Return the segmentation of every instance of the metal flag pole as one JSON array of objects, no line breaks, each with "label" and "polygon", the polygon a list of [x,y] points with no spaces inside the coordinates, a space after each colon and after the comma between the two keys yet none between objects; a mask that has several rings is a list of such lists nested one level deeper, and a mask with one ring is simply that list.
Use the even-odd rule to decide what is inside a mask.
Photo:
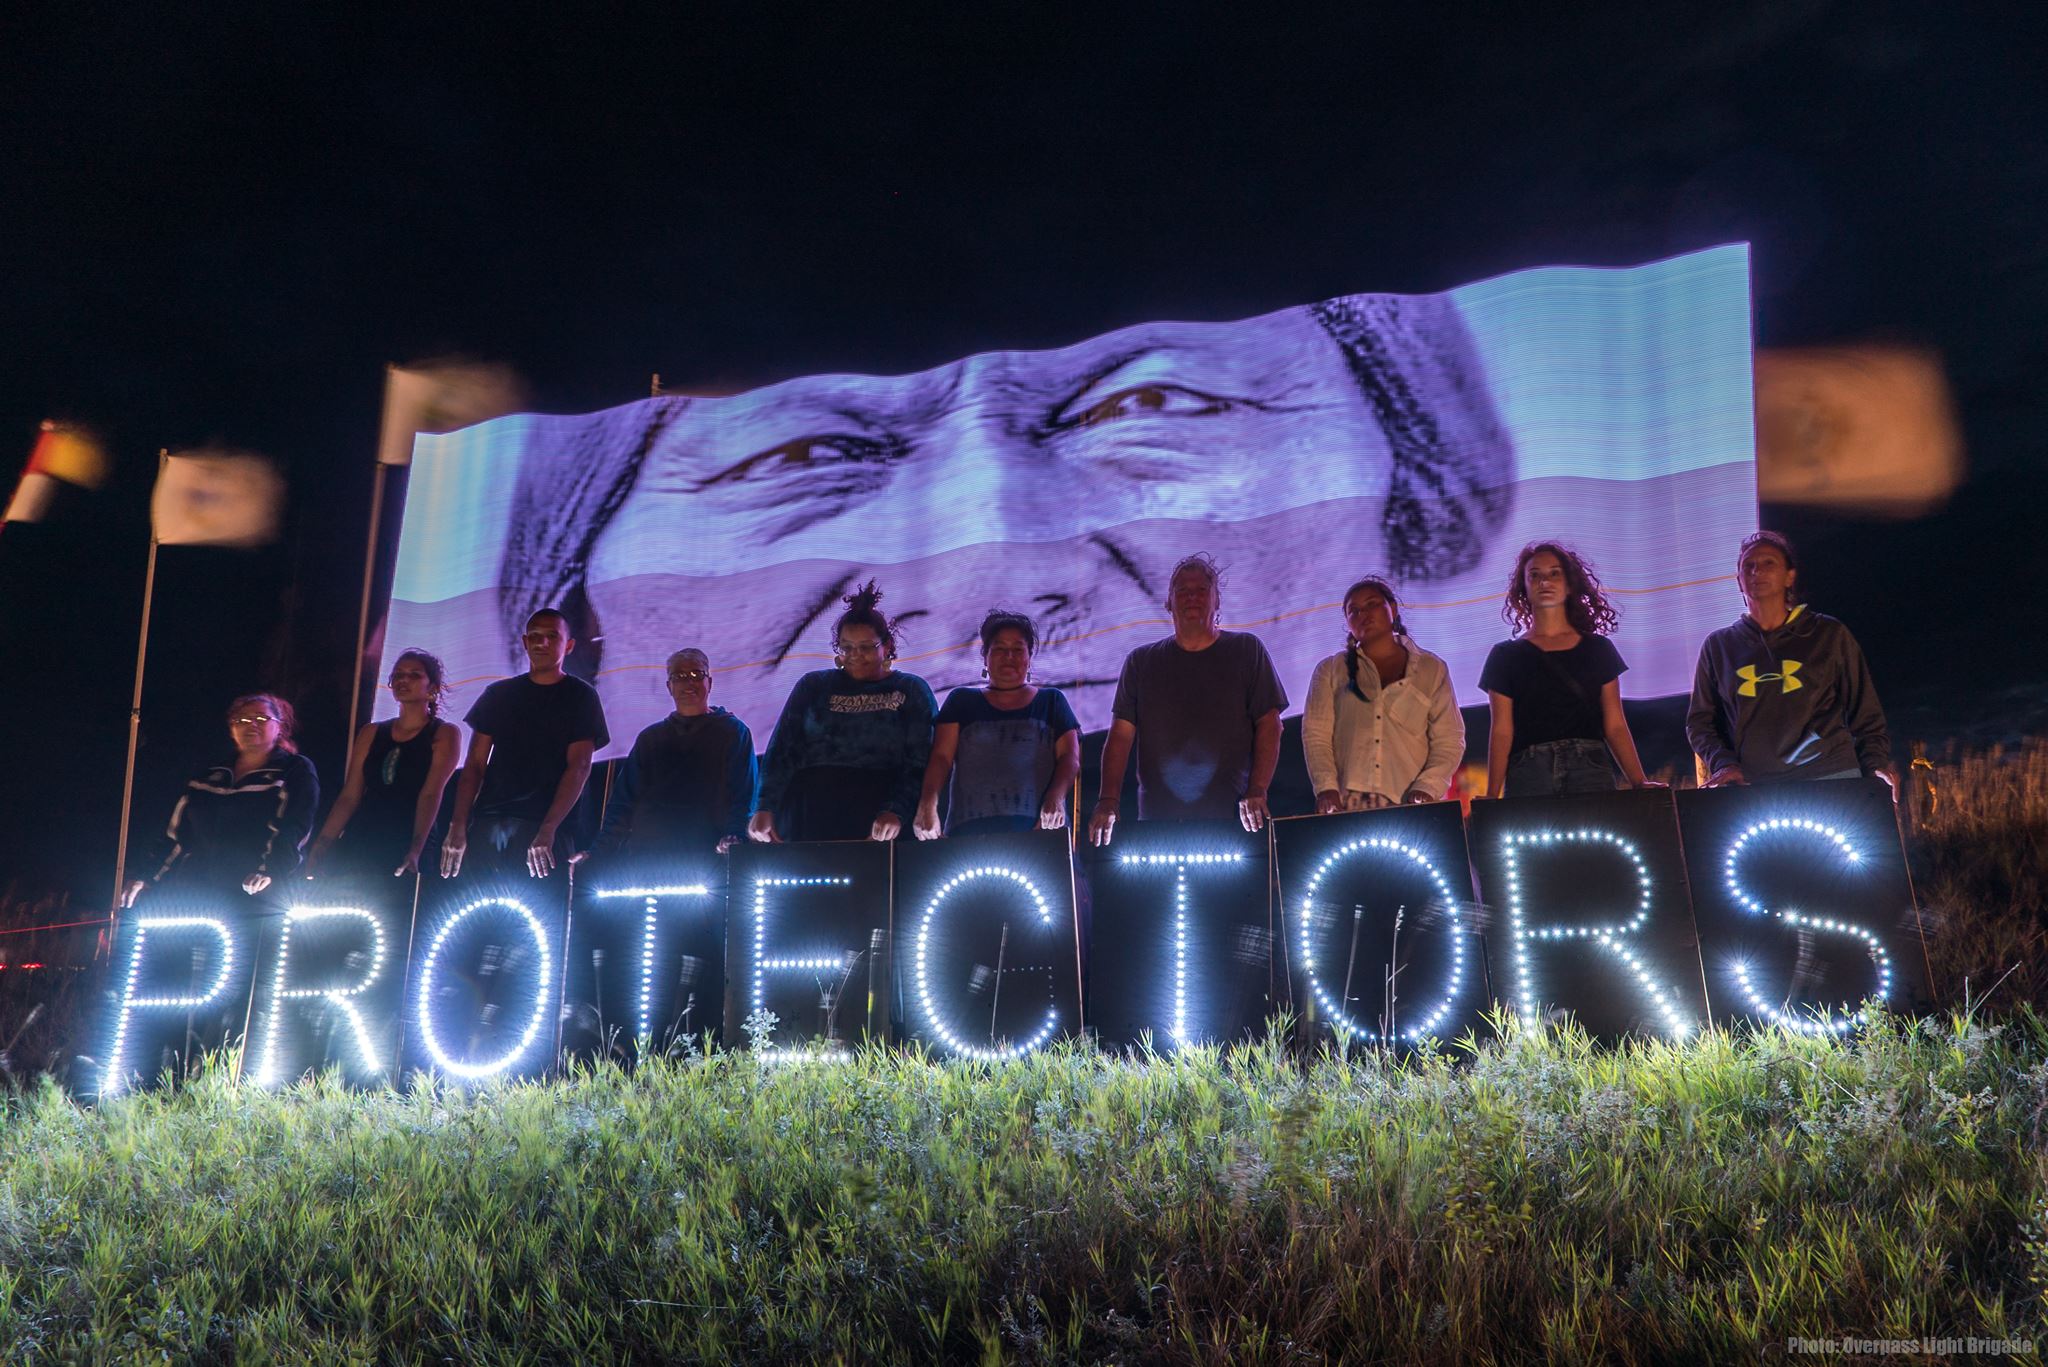
[{"label": "metal flag pole", "polygon": [[363,655],[367,645],[367,630],[381,525],[381,514],[386,492],[387,467],[380,459],[375,466],[371,512],[364,561],[358,623],[352,667],[348,722],[343,754],[350,754],[355,741],[364,691],[363,676],[364,672]]},{"label": "metal flag pole", "polygon": [[380,445],[375,464],[370,518],[364,560],[358,622],[351,676],[347,732],[342,753],[346,756],[352,755],[364,693],[363,674],[363,655],[367,645],[367,630],[388,474],[383,446],[385,430],[390,424],[393,402],[393,377],[399,367],[387,363],[385,396],[380,424]]},{"label": "metal flag pole", "polygon": [[[146,661],[159,547],[155,514],[152,506],[150,539],[128,727],[127,748],[116,862],[116,874],[107,942],[111,947],[116,937],[126,882],[126,865],[132,814],[133,786],[137,757]],[[158,478],[160,486],[168,457],[168,451],[160,448]]]}]

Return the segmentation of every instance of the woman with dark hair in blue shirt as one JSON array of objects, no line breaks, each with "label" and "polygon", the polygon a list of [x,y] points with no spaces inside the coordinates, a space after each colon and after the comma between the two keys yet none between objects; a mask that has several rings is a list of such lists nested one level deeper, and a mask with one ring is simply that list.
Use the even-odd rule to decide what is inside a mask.
[{"label": "woman with dark hair in blue shirt", "polygon": [[954,689],[937,715],[936,734],[914,825],[916,837],[928,840],[941,835],[937,795],[951,777],[950,807],[944,834],[963,835],[1063,828],[1066,824],[1065,798],[1080,769],[1080,731],[1074,712],[1060,689],[1033,686],[1028,676],[1038,637],[1033,622],[1021,613],[992,611],[979,629],[987,685]]}]

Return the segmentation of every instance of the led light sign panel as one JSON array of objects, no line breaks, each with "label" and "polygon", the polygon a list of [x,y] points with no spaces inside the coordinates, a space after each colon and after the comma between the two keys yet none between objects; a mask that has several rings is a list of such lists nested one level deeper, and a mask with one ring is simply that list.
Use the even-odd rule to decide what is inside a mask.
[{"label": "led light sign panel", "polygon": [[872,574],[911,623],[901,661],[939,691],[979,680],[976,629],[998,584],[1005,601],[1035,605],[1041,638],[1035,669],[1066,690],[1085,729],[1105,728],[1123,655],[1162,633],[1160,597],[1171,566],[1192,547],[1212,551],[1229,570],[1225,624],[1258,631],[1290,687],[1332,648],[1327,610],[1358,565],[1388,570],[1404,588],[1403,614],[1475,705],[1484,653],[1501,635],[1498,599],[1524,541],[1562,534],[1590,556],[1628,606],[1615,641],[1634,667],[1622,680],[1630,697],[1686,693],[1700,640],[1729,615],[1729,548],[1756,525],[1748,249],[1732,244],[1630,269],[1536,268],[1429,296],[1350,294],[1235,321],[1144,323],[1048,351],[991,351],[912,375],[815,374],[724,397],[663,396],[588,415],[516,415],[416,442],[389,612],[385,669],[405,642],[432,641],[456,680],[486,680],[525,669],[517,641],[526,616],[541,605],[578,603],[572,664],[600,688],[618,757],[641,728],[669,712],[662,662],[682,642],[704,646],[718,671],[718,699],[765,739],[798,676],[830,663],[824,605]]},{"label": "led light sign panel", "polygon": [[1467,832],[1468,848],[1491,918],[1486,947],[1495,995],[1525,1021],[1546,1021],[1568,1012],[1597,1037],[1611,1039],[1627,1034],[1683,1039],[1697,1032],[1707,1021],[1707,1005],[1671,793],[1665,790],[1623,790],[1612,793],[1475,802]]},{"label": "led light sign panel", "polygon": [[1235,822],[1148,822],[1119,824],[1111,847],[1087,849],[1089,1022],[1105,1047],[1129,1047],[1148,1037],[1156,1049],[1248,1039],[1257,1034],[1274,1008],[1273,930],[1268,892],[1269,866],[1265,833],[1248,834]]},{"label": "led light sign panel", "polygon": [[894,857],[896,1007],[899,1038],[921,1042],[938,1054],[989,1060],[1015,1058],[1082,1029],[1079,943],[1072,867],[1065,830],[899,844]]},{"label": "led light sign panel", "polygon": [[110,1096],[137,1086],[152,1086],[183,1071],[208,1052],[241,1044],[247,1021],[261,904],[243,895],[197,896],[169,888],[150,891],[138,906],[122,916],[109,977],[93,1077],[100,1096]]},{"label": "led light sign panel", "polygon": [[570,1056],[633,1059],[648,1051],[663,1052],[688,1039],[698,1044],[721,1039],[724,1013],[726,930],[726,860],[715,856],[679,860],[640,855],[594,856],[575,868],[567,962],[563,1049]]},{"label": "led light sign panel", "polygon": [[308,1074],[332,1068],[349,1084],[363,1088],[397,1083],[406,973],[419,878],[323,879],[316,884],[294,883],[284,914],[265,919],[256,943],[249,1043],[242,1056],[242,1079],[264,1086],[287,1085]]},{"label": "led light sign panel", "polygon": [[1292,818],[1273,823],[1281,911],[1282,947],[1296,1017],[1310,1037],[1331,1039],[1340,1031],[1354,1041],[1409,1046],[1484,1029],[1483,1011],[1489,1000],[1461,813],[1457,803],[1443,802],[1347,814]]},{"label": "led light sign panel", "polygon": [[[786,1052],[819,1043],[830,1053],[866,1039],[885,1040],[889,1034],[891,846],[884,842],[855,841],[740,845],[730,853],[725,1039]],[[748,1032],[748,1019],[764,1024],[772,1014],[771,1033]]]},{"label": "led light sign panel", "polygon": [[1867,1000],[1900,1010],[1924,1009],[1933,1003],[1919,918],[1914,907],[1889,788],[1875,779],[1730,788],[1681,793],[1677,802],[1710,996],[1718,1019],[1769,1022],[1801,1033],[1840,1035],[1860,1024]]},{"label": "led light sign panel", "polygon": [[567,932],[567,876],[559,872],[545,880],[516,876],[424,882],[406,995],[405,1069],[433,1072],[452,1082],[471,1083],[539,1076],[553,1066],[557,1055]]}]

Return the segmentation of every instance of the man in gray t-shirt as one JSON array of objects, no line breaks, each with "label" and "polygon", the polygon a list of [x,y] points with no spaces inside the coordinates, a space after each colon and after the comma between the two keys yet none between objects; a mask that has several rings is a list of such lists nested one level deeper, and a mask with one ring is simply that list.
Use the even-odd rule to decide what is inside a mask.
[{"label": "man in gray t-shirt", "polygon": [[1268,817],[1267,792],[1276,767],[1286,695],[1263,644],[1252,634],[1219,631],[1220,589],[1217,566],[1205,555],[1185,558],[1173,571],[1166,605],[1174,621],[1174,636],[1134,649],[1125,659],[1112,709],[1114,720],[1103,750],[1101,791],[1090,821],[1090,840],[1097,845],[1109,844],[1119,812],[1121,787],[1133,745],[1137,747],[1140,820],[1240,819],[1246,831],[1259,831]]}]

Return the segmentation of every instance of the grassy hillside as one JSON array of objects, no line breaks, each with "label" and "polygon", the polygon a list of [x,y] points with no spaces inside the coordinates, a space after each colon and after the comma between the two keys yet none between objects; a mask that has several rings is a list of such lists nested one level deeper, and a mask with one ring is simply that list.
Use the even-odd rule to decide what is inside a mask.
[{"label": "grassy hillside", "polygon": [[1292,1060],[1277,1048],[1126,1061],[1072,1048],[995,1069],[875,1052],[845,1063],[758,1064],[742,1053],[488,1090],[360,1097],[320,1083],[269,1096],[206,1073],[175,1090],[81,1110],[50,1087],[8,1103],[0,1136],[0,1359],[575,1362],[676,1360],[1373,1361],[1447,1362],[1542,1352],[1570,1361],[1741,1360],[1779,1351],[1789,1336],[2038,1338],[2048,1271],[2048,1194],[2041,1133],[2048,1101],[2048,1025],[2026,1013],[2002,1025],[1888,1022],[1849,1045],[1766,1035],[1597,1051],[1572,1034],[1514,1034],[1461,1058]]}]

